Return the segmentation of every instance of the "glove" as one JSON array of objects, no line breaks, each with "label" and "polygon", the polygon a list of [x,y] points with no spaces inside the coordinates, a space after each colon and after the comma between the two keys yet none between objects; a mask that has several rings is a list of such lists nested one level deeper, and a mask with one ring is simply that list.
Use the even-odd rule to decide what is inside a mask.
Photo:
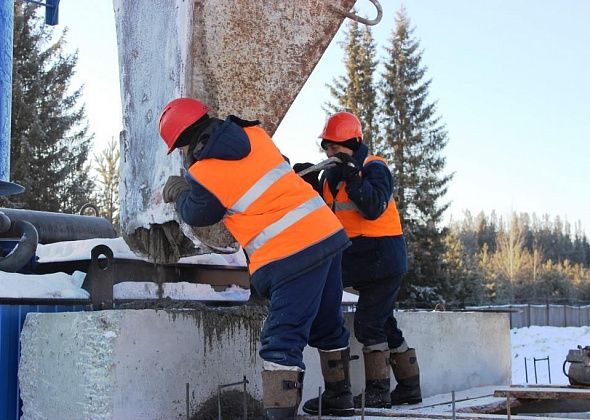
[{"label": "glove", "polygon": [[[302,179],[309,184],[317,191],[318,187],[319,180],[318,182],[319,171],[315,171],[309,173],[302,176]],[[314,165],[311,163],[308,162],[304,163],[296,163],[293,167],[293,169],[296,173],[304,170]]]},{"label": "glove", "polygon": [[337,165],[341,172],[343,180],[349,180],[356,177],[359,173],[360,170],[352,156],[342,152],[335,154],[334,156],[341,160],[341,163]]},{"label": "glove", "polygon": [[177,197],[184,191],[190,189],[190,185],[186,179],[182,176],[177,176],[171,175],[168,179],[163,189],[162,196],[164,202],[167,203],[176,202]]}]

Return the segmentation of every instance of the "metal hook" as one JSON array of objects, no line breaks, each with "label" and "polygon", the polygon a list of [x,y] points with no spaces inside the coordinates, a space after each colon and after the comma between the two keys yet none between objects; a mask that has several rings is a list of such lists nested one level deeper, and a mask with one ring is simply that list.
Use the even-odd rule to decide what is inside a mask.
[{"label": "metal hook", "polygon": [[91,203],[87,203],[80,207],[79,213],[80,215],[84,215],[84,212],[89,208],[93,210],[95,214],[94,214],[97,218],[100,214],[99,210],[97,206]]},{"label": "metal hook", "polygon": [[382,8],[378,1],[379,0],[368,0],[377,8],[377,16],[375,19],[371,20],[361,17],[351,12],[348,12],[341,9],[332,5],[330,7],[339,13],[353,20],[366,25],[371,26],[378,24],[381,21],[383,12],[382,13]]}]

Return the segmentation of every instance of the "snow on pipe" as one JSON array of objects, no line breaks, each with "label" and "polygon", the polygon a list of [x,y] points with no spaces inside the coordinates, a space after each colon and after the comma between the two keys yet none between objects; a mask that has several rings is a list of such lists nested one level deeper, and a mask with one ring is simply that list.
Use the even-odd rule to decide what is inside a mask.
[{"label": "snow on pipe", "polygon": [[15,247],[6,257],[0,256],[0,271],[11,272],[16,272],[21,269],[29,263],[35,254],[38,242],[38,233],[35,227],[29,222],[23,220],[11,221],[9,217],[0,211],[0,235],[9,237],[14,236],[21,238]]},{"label": "snow on pipe", "polygon": [[80,240],[98,238],[116,238],[117,234],[109,221],[103,218],[98,217],[77,215],[61,213],[16,209],[0,208],[0,212],[5,214],[13,223],[16,221],[24,221],[32,224],[38,233],[38,242],[42,244],[46,244],[65,241]]}]

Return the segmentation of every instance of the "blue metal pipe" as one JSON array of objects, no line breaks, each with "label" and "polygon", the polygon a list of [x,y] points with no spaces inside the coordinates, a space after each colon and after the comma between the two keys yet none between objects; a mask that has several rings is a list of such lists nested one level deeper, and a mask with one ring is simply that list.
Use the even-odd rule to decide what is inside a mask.
[{"label": "blue metal pipe", "polygon": [[10,173],[10,150],[11,128],[12,77],[13,49],[13,39],[14,19],[13,0],[0,0],[0,181],[8,181]]}]

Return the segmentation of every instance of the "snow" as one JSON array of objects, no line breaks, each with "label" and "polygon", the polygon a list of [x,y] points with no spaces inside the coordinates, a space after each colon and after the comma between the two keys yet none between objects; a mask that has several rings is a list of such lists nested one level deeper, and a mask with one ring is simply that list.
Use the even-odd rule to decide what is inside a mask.
[{"label": "snow", "polygon": [[38,258],[38,263],[45,263],[69,261],[91,260],[91,250],[98,245],[106,245],[112,250],[115,258],[124,259],[132,259],[139,260],[141,258],[134,254],[122,238],[109,239],[105,238],[98,238],[94,239],[61,242],[49,244],[38,244],[36,254]]},{"label": "snow", "polygon": [[[536,358],[537,384],[550,384],[547,360],[538,360],[549,357],[551,384],[562,385],[568,385],[569,381],[562,371],[562,367],[569,350],[576,349],[578,345],[590,346],[590,327],[564,327],[533,326],[511,330],[512,356],[512,384],[526,384],[525,357],[527,365],[529,384],[535,384],[534,358]],[[570,367],[568,363],[566,370]]]},{"label": "snow", "polygon": [[[215,291],[210,285],[185,282],[173,283],[164,283],[160,292],[157,283],[147,282],[123,282],[116,284],[113,289],[114,299],[155,299],[159,296],[179,300],[222,301],[248,301],[251,292],[234,285],[222,291]],[[77,272],[71,276],[64,273],[56,273],[48,275],[31,275],[4,273],[0,271],[0,297],[21,298],[88,298],[88,293],[82,289],[85,273]],[[62,242],[37,246],[38,263],[90,260],[91,250],[98,245],[107,245],[113,252],[114,258],[121,259],[147,260],[134,254],[122,238],[108,239],[101,238],[95,239]],[[245,267],[247,262],[242,251],[231,254],[205,254],[181,258],[178,263],[187,264],[222,265]],[[352,304],[358,300],[356,295],[344,291],[343,302]]]},{"label": "snow", "polygon": [[[44,263],[70,261],[91,260],[91,250],[98,245],[107,245],[113,252],[114,258],[121,259],[127,259],[149,261],[148,259],[137,255],[131,250],[122,237],[111,239],[101,238],[84,240],[61,242],[43,245],[38,245],[37,250],[38,263]],[[246,267],[246,260],[242,251],[230,254],[205,254],[181,258],[177,263],[186,264],[226,265]]]},{"label": "snow", "polygon": [[71,275],[63,273],[56,273],[41,275],[29,275],[14,273],[0,272],[0,297],[9,298],[46,298],[79,299],[85,299],[89,297],[89,293],[81,288],[86,273],[76,271]]}]

